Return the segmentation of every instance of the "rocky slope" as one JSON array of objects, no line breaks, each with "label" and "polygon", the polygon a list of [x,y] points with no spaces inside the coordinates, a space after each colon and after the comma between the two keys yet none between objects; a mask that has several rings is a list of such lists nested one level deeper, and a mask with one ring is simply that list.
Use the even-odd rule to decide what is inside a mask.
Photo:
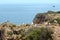
[{"label": "rocky slope", "polygon": [[34,24],[40,24],[44,22],[48,22],[55,19],[60,18],[60,12],[59,11],[57,12],[49,11],[45,13],[38,13],[35,17],[33,21]]}]

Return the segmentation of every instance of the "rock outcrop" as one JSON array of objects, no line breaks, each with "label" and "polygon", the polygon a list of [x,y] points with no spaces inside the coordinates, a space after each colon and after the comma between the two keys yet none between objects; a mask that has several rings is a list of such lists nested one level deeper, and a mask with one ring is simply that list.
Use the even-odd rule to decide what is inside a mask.
[{"label": "rock outcrop", "polygon": [[57,12],[49,11],[46,13],[38,13],[33,20],[33,24],[40,24],[44,22],[48,22],[57,18],[60,18],[60,12]]}]

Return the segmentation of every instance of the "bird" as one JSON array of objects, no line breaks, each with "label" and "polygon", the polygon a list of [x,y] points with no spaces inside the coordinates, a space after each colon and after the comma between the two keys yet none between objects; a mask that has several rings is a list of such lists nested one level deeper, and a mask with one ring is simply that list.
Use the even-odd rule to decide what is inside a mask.
[{"label": "bird", "polygon": [[55,5],[52,6],[55,7]]}]

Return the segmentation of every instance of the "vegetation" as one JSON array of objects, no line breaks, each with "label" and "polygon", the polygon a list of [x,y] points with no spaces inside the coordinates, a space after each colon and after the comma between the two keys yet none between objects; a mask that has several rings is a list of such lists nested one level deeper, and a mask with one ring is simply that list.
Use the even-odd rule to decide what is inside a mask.
[{"label": "vegetation", "polygon": [[56,18],[58,19],[55,19],[59,25],[60,23],[60,18]]},{"label": "vegetation", "polygon": [[14,33],[11,32],[7,32],[8,35],[12,35]]},{"label": "vegetation", "polygon": [[60,18],[56,18],[58,19],[51,20],[50,23],[55,23],[54,21],[56,21],[56,23],[57,23],[60,24]]},{"label": "vegetation", "polygon": [[51,35],[53,32],[52,31],[47,29],[48,28],[45,28],[41,27],[43,28],[31,29],[32,30],[27,32],[29,33],[26,33],[25,38],[25,40],[49,40],[47,39],[52,40],[53,40]]}]

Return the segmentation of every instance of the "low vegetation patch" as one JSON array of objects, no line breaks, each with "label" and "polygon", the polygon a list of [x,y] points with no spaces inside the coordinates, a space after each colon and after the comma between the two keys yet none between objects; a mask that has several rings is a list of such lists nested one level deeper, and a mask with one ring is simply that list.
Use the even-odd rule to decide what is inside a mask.
[{"label": "low vegetation patch", "polygon": [[47,29],[48,28],[45,28],[41,27],[43,28],[31,29],[31,31],[28,31],[25,35],[24,40],[53,40],[51,34],[53,34],[53,32],[52,31]]}]

